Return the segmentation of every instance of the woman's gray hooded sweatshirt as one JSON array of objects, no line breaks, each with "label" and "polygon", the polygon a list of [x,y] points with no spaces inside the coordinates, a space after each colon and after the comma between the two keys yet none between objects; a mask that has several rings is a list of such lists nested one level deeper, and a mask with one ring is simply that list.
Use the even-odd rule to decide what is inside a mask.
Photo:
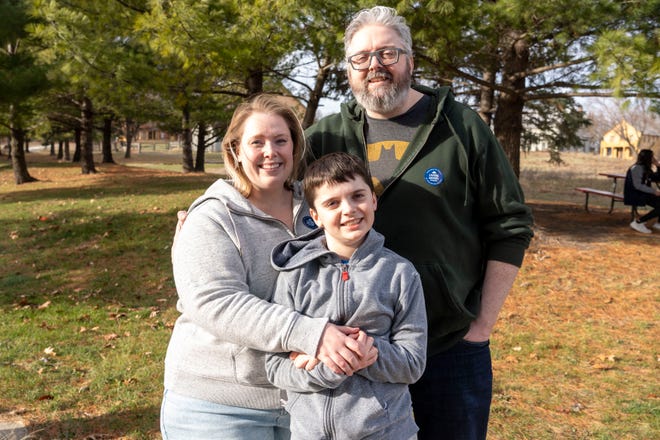
[{"label": "woman's gray hooded sweatshirt", "polygon": [[350,376],[335,374],[322,363],[310,371],[296,368],[286,354],[268,355],[266,365],[268,378],[275,386],[287,390],[288,398],[286,409],[291,415],[291,430],[294,439],[362,439],[397,440],[410,438],[417,430],[413,417],[408,385],[417,381],[424,371],[426,358],[427,326],[423,293],[419,276],[409,261],[383,247],[384,237],[372,228],[364,242],[346,263],[326,248],[323,230],[318,230],[299,238],[289,240],[275,247],[272,256],[273,265],[280,273],[273,301],[291,307],[307,316],[328,317],[334,324],[358,327],[374,338],[379,357],[374,364]]},{"label": "woman's gray hooded sweatshirt", "polygon": [[302,197],[299,185],[295,185],[293,203],[294,231],[290,231],[285,224],[259,210],[227,182],[219,180],[191,205],[187,218],[179,234],[172,256],[174,275],[178,296],[177,308],[181,315],[176,321],[165,358],[165,389],[186,396],[232,406],[261,409],[280,409],[281,392],[269,383],[264,369],[266,352],[299,351],[314,355],[328,318],[308,318],[287,307],[270,303],[278,272],[270,266],[270,253],[275,244],[315,228]]}]

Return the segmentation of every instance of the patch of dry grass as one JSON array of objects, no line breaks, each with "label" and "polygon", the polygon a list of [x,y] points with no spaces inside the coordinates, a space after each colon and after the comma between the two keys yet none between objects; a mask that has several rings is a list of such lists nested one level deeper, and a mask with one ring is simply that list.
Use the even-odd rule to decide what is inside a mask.
[{"label": "patch of dry grass", "polygon": [[[26,421],[35,438],[99,438],[158,439],[158,409],[162,387],[162,361],[175,313],[175,293],[170,274],[169,248],[176,210],[187,207],[218,175],[183,175],[176,171],[179,154],[145,153],[129,161],[117,160],[130,166],[99,165],[98,175],[82,176],[77,165],[61,164],[36,153],[29,153],[29,172],[42,181],[15,187],[10,168],[0,164],[0,219],[5,227],[0,235],[0,309],[3,314],[0,335],[0,417],[18,417]],[[620,204],[608,215],[609,200],[593,197],[591,214],[583,210],[584,197],[572,188],[585,185],[609,190],[610,180],[596,175],[600,172],[625,172],[630,162],[576,153],[564,153],[565,165],[558,167],[547,164],[547,153],[533,153],[522,157],[521,182],[534,213],[536,234],[492,338],[495,385],[489,438],[494,440],[543,439],[651,439],[660,437],[658,328],[660,273],[657,269],[660,233],[645,236],[629,229],[629,210]],[[55,354],[43,351],[51,345]]]},{"label": "patch of dry grass", "polygon": [[599,172],[626,172],[629,161],[576,153],[563,154],[566,166],[557,167],[549,166],[543,153],[535,153],[522,159],[521,181],[535,216],[536,234],[514,287],[505,305],[492,339],[495,383],[490,439],[652,439],[660,434],[658,370],[660,358],[656,343],[658,339],[660,271],[656,269],[660,234],[645,236],[629,229],[630,213],[627,207],[617,204],[613,213],[608,215],[609,199],[594,197],[590,201],[591,213],[583,210],[583,196],[573,190],[576,185],[610,189],[610,179],[597,176]]}]

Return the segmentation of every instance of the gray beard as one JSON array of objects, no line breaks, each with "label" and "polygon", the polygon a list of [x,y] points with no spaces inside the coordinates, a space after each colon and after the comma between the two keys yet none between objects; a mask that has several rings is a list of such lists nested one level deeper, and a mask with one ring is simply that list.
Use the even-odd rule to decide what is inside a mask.
[{"label": "gray beard", "polygon": [[407,74],[397,82],[393,82],[385,88],[381,88],[380,92],[378,96],[371,93],[368,88],[370,76],[360,83],[360,87],[358,88],[352,86],[352,90],[356,101],[368,111],[384,114],[392,113],[398,108],[402,106],[407,97],[411,82],[410,74]]}]

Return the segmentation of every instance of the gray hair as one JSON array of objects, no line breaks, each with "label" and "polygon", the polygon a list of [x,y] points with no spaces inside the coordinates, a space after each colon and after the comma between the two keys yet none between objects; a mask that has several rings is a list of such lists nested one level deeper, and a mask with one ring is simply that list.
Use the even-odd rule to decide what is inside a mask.
[{"label": "gray hair", "polygon": [[347,57],[350,44],[355,34],[363,27],[369,25],[378,25],[387,27],[392,29],[399,35],[403,42],[403,48],[410,55],[412,55],[412,39],[410,29],[406,23],[405,18],[398,15],[395,9],[383,6],[376,6],[370,9],[365,9],[358,12],[347,26],[344,37],[344,42],[345,54]]}]

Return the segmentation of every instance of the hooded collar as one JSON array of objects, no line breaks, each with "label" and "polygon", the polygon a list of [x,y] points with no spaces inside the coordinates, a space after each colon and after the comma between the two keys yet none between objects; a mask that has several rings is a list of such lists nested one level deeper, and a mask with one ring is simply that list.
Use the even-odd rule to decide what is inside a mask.
[{"label": "hooded collar", "polygon": [[[234,187],[230,179],[219,179],[210,186],[201,197],[194,201],[189,210],[193,209],[200,204],[209,199],[215,199],[219,200],[227,206],[232,211],[247,215],[259,216],[261,217],[267,215],[255,206]],[[302,188],[300,182],[296,181],[293,186],[293,196],[294,212],[298,212],[303,201],[303,197]]]},{"label": "hooded collar", "polygon": [[[315,230],[302,236],[287,240],[275,246],[271,254],[271,263],[276,270],[283,271],[298,268],[315,259],[319,259],[325,264],[337,264],[341,262],[340,257],[332,251],[328,250],[325,244],[325,235],[322,227]],[[384,246],[384,237],[372,228],[368,233],[366,239],[354,253],[349,260],[349,265],[355,267],[370,263],[371,258]]]}]

